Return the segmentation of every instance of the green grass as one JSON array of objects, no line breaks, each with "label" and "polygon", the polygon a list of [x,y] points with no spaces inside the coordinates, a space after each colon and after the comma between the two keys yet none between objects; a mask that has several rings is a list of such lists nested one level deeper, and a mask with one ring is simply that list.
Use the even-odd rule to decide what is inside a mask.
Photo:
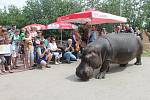
[{"label": "green grass", "polygon": [[150,50],[145,50],[144,49],[142,57],[143,56],[150,57]]}]

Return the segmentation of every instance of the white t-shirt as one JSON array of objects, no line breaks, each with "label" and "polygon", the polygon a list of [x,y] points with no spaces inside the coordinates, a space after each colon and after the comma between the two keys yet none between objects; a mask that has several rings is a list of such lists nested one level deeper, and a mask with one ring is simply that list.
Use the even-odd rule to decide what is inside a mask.
[{"label": "white t-shirt", "polygon": [[49,44],[48,48],[53,51],[57,50],[57,46],[56,43],[49,43]]}]

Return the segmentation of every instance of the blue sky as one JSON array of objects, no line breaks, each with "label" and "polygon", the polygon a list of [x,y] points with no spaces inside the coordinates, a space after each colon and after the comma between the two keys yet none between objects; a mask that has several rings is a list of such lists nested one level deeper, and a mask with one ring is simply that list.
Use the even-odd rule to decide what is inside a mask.
[{"label": "blue sky", "polygon": [[0,7],[1,9],[5,7],[3,6],[6,6],[6,9],[9,5],[13,5],[12,4],[20,8],[24,6],[25,5],[25,1],[28,1],[26,0],[0,0]]}]

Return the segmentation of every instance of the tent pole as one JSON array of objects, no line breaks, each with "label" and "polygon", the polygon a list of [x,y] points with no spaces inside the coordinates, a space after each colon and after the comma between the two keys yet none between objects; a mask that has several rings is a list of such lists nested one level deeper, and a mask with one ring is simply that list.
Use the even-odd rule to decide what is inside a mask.
[{"label": "tent pole", "polygon": [[61,47],[62,45],[62,28],[61,30]]}]

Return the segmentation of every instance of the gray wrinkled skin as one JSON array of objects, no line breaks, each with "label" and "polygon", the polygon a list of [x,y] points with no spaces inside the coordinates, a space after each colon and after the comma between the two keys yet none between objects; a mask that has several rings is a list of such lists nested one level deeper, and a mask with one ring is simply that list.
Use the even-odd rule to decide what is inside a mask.
[{"label": "gray wrinkled skin", "polygon": [[109,68],[110,63],[113,63],[120,64],[120,66],[127,66],[125,65],[129,64],[127,63],[135,58],[138,60],[134,63],[137,65],[141,65],[141,56],[143,49],[142,43],[140,39],[133,34],[129,33],[122,33],[118,34],[109,34],[104,37],[100,37],[99,39],[92,43],[88,44],[84,51],[83,52],[81,59],[81,63],[79,65],[76,69],[76,75],[82,80],[86,81],[90,79],[93,75],[94,69],[100,68],[100,70],[98,74],[96,76],[97,79],[101,79],[105,78],[105,74]]}]

